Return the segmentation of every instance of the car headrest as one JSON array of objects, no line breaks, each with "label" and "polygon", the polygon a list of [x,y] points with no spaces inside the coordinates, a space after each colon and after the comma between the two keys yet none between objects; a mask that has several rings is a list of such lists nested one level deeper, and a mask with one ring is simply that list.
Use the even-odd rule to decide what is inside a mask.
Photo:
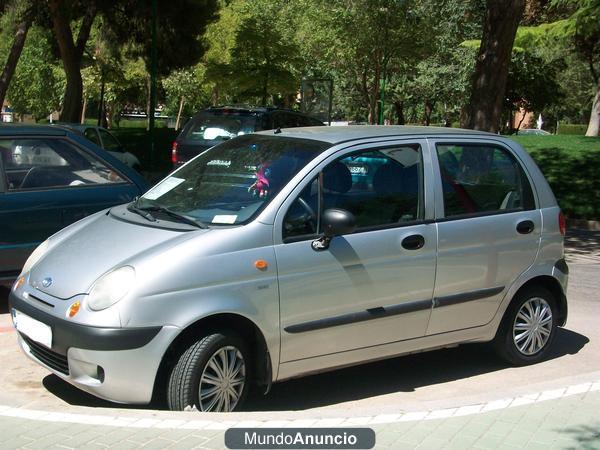
[{"label": "car headrest", "polygon": [[352,188],[352,177],[350,171],[346,165],[338,161],[325,169],[324,174],[324,188],[329,191],[337,193],[346,193]]}]

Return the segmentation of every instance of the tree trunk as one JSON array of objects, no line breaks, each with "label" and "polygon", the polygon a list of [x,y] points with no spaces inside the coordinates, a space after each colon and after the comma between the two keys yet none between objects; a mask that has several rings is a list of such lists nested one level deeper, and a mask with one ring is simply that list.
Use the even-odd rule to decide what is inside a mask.
[{"label": "tree trunk", "polygon": [[517,29],[524,10],[525,0],[487,0],[486,12],[482,38],[474,74],[472,80],[472,90],[469,104],[465,106],[461,112],[461,127],[492,132],[497,132],[499,128],[511,54]]},{"label": "tree trunk", "polygon": [[426,100],[424,104],[424,112],[423,125],[428,126],[430,125],[431,119],[431,115],[433,110],[434,104],[430,100]]},{"label": "tree trunk", "polygon": [[97,126],[102,127],[104,126],[105,108],[105,99],[104,101],[105,93],[105,86],[104,75],[105,74],[101,73],[101,83],[100,98],[98,107],[98,111]]},{"label": "tree trunk", "polygon": [[25,43],[27,34],[32,22],[31,18],[29,13],[26,13],[25,18],[18,24],[12,46],[3,71],[0,77],[0,109],[3,104],[5,97]]},{"label": "tree trunk", "polygon": [[592,109],[588,126],[586,133],[586,136],[600,136],[600,85],[599,83],[592,105]]},{"label": "tree trunk", "polygon": [[181,98],[178,112],[175,127],[175,131],[177,131],[179,129],[182,111],[183,109],[185,98],[184,96],[181,96]]},{"label": "tree trunk", "polygon": [[96,13],[95,4],[89,6],[81,23],[77,39],[74,43],[69,17],[67,15],[67,6],[63,0],[49,0],[48,5],[53,25],[53,29],[58,45],[66,77],[66,86],[60,120],[67,122],[78,122],[81,117],[83,90],[83,84],[81,74],[81,62],[84,51]]},{"label": "tree trunk", "polygon": [[147,122],[146,131],[150,131],[150,114],[154,114],[154,111],[151,111],[151,79],[149,75],[148,75],[146,79],[147,83],[146,82],[147,92],[146,106]]},{"label": "tree trunk", "polygon": [[80,123],[83,124],[85,123],[86,116],[87,102],[87,97],[84,97],[83,99],[83,103],[82,110],[81,119]]},{"label": "tree trunk", "polygon": [[403,106],[404,106],[402,101],[395,101],[394,104],[395,109],[397,117],[397,124],[399,125],[403,125],[405,124],[405,120]]}]

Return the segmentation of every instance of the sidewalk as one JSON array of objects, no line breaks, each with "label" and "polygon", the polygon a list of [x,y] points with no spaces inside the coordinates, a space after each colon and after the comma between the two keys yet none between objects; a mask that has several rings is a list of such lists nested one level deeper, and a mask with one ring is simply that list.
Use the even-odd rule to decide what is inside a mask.
[{"label": "sidewalk", "polygon": [[[332,420],[328,424],[320,425],[333,427],[364,426],[371,427],[376,433],[376,449],[468,449],[547,449],[600,448],[600,383],[596,383],[595,389],[554,400],[540,400],[519,406],[501,408],[501,403],[497,404],[498,409],[472,414],[465,408],[463,416],[443,417],[453,411],[438,411],[439,418],[422,418],[416,417],[379,425],[376,420],[366,423],[358,418],[339,423]],[[226,422],[221,427],[190,423],[179,424],[172,420],[172,427],[156,428],[147,428],[140,426],[110,426],[75,424],[67,422],[48,422],[9,417],[3,417],[0,421],[0,435],[3,441],[1,447],[34,449],[47,448],[72,448],[153,449],[157,448],[186,449],[190,448],[213,449],[224,448],[224,429],[228,427]],[[242,425],[248,427],[257,426],[277,427],[276,421],[256,425],[249,421]],[[311,426],[310,420],[287,424],[296,427]]]}]

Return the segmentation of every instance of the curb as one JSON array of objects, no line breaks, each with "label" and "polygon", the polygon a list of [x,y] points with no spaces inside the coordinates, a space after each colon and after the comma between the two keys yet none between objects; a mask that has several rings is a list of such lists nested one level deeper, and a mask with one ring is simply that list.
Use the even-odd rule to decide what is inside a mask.
[{"label": "curb", "polygon": [[163,429],[225,430],[232,427],[287,428],[318,427],[353,427],[367,425],[392,424],[403,422],[414,422],[424,420],[444,419],[483,413],[553,400],[600,391],[600,380],[515,397],[495,400],[489,402],[436,410],[390,414],[381,414],[374,416],[312,418],[302,417],[297,419],[275,420],[227,420],[235,418],[235,413],[227,413],[222,420],[205,419],[207,415],[220,413],[203,413],[200,419],[186,420],[184,416],[189,416],[190,412],[178,413],[178,419],[161,419],[149,417],[132,417],[53,412],[23,409],[0,405],[0,417],[18,418],[46,422],[72,423],[90,425],[99,425],[128,428]]}]

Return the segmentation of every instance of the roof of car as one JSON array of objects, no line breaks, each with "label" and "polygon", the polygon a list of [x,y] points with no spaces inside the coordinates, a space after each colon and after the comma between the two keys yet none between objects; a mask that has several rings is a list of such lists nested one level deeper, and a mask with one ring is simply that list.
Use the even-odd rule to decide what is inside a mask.
[{"label": "roof of car", "polygon": [[64,136],[69,131],[64,128],[48,125],[3,124],[0,127],[0,135],[4,136],[15,135],[27,135]]},{"label": "roof of car", "polygon": [[295,111],[290,109],[280,108],[272,106],[260,106],[238,105],[222,105],[220,106],[212,106],[202,110],[199,112],[218,111],[227,111],[244,112],[257,113],[255,112],[264,113],[278,111],[282,111],[297,114],[304,115],[308,115],[300,111]]},{"label": "roof of car", "polygon": [[273,131],[275,130],[262,131],[257,134],[273,134],[277,131],[277,136],[283,136],[324,141],[333,144],[362,139],[391,137],[414,136],[454,135],[473,136],[498,136],[491,133],[479,131],[444,127],[418,126],[398,126],[356,125],[356,126],[310,127],[289,128]]}]

